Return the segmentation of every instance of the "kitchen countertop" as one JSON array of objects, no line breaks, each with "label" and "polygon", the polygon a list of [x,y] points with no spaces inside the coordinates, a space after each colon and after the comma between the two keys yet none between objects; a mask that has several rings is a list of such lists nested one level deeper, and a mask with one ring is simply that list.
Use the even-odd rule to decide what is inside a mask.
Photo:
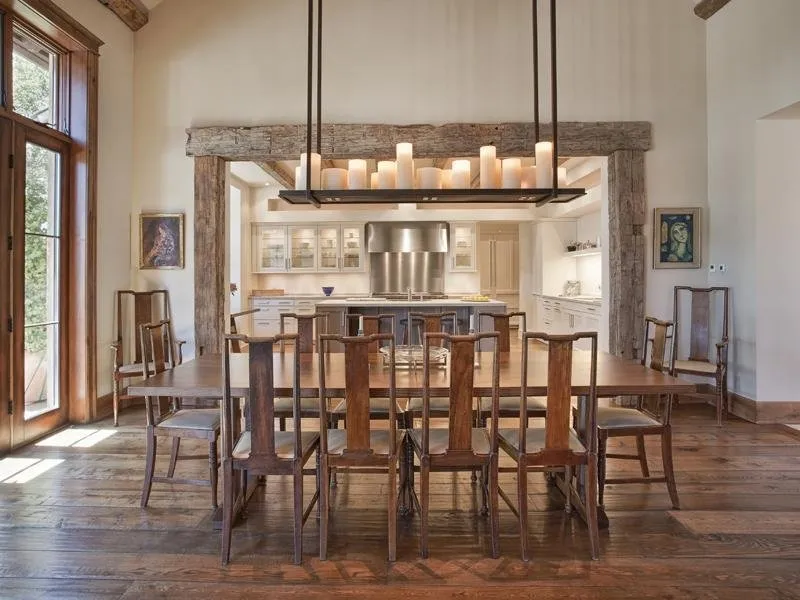
[{"label": "kitchen countertop", "polygon": [[602,297],[580,296],[559,296],[543,294],[534,294],[534,295],[553,300],[573,302],[595,306],[602,306]]},{"label": "kitchen countertop", "polygon": [[344,307],[379,307],[383,306],[392,307],[417,306],[445,306],[449,307],[458,306],[505,306],[507,303],[496,300],[491,300],[482,302],[478,301],[465,301],[458,298],[433,299],[421,300],[385,300],[367,297],[363,298],[351,297],[353,298],[331,298],[323,300],[317,303],[317,306]]}]

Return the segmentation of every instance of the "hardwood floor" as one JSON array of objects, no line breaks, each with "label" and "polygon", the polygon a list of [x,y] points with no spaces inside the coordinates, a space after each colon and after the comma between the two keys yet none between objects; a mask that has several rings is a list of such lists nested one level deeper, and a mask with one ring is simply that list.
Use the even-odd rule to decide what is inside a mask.
[{"label": "hardwood floor", "polygon": [[[290,487],[288,478],[270,478],[251,503],[246,520],[233,531],[232,563],[223,569],[219,562],[219,532],[211,529],[208,489],[155,483],[148,510],[138,508],[144,461],[143,412],[123,412],[120,428],[114,431],[109,422],[77,429],[111,432],[110,437],[73,430],[59,437],[73,446],[31,446],[0,460],[0,598],[32,599],[191,598],[354,598],[565,599],[719,598],[729,600],[800,599],[800,439],[776,426],[758,426],[731,418],[722,429],[716,427],[711,406],[681,405],[674,415],[676,477],[683,511],[672,511],[665,485],[609,485],[605,491],[611,529],[601,533],[601,561],[591,562],[585,525],[564,513],[562,498],[535,474],[529,487],[532,561],[520,562],[516,518],[501,504],[501,559],[488,559],[488,522],[476,514],[481,500],[468,475],[435,474],[431,476],[430,560],[418,559],[418,520],[401,521],[398,531],[398,561],[390,566],[386,560],[386,487],[383,476],[346,474],[333,492],[328,562],[318,561],[318,525],[312,515],[304,533],[304,564],[293,566]],[[178,462],[179,473],[203,476],[204,461]],[[633,461],[609,461],[609,476],[639,468]],[[656,439],[648,448],[651,471],[661,471]],[[203,455],[205,444],[185,442],[182,451]],[[513,475],[501,474],[501,486],[513,493]],[[157,468],[166,469],[169,451],[162,446]],[[614,440],[611,446],[633,450],[628,440]],[[309,477],[305,499],[309,499],[314,484]]]}]

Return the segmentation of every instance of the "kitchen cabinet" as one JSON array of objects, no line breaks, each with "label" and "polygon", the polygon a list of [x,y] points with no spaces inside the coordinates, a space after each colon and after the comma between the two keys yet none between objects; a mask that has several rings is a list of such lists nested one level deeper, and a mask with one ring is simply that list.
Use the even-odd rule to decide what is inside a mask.
[{"label": "kitchen cabinet", "polygon": [[[316,303],[325,297],[298,297],[294,298],[282,296],[278,297],[252,297],[250,303],[251,308],[256,308],[260,310],[252,315],[253,319],[252,335],[256,337],[277,335],[280,331],[280,314],[285,313],[294,313],[300,315],[313,315],[316,311]],[[296,333],[297,328],[295,319],[285,319],[285,333]]]},{"label": "kitchen cabinet", "polygon": [[476,254],[477,240],[476,223],[450,223],[450,272],[475,272],[477,268]]},{"label": "kitchen cabinet", "polygon": [[317,226],[287,226],[288,233],[289,255],[290,259],[289,266],[289,270],[294,271],[305,271],[312,272],[317,270],[317,258],[316,254],[317,240]]},{"label": "kitchen cabinet", "polygon": [[282,272],[288,270],[286,226],[274,226],[266,224],[254,224],[252,230],[252,272],[257,273]]},{"label": "kitchen cabinet", "polygon": [[340,228],[337,224],[330,226],[318,226],[318,249],[319,253],[317,266],[319,271],[339,271],[340,265],[341,246],[340,239]]},{"label": "kitchen cabinet", "polygon": [[266,223],[253,223],[252,228],[252,273],[288,272],[354,272],[365,271],[365,262],[363,224],[302,225],[274,225]]},{"label": "kitchen cabinet", "polygon": [[364,224],[357,225],[341,225],[341,271],[352,272],[364,271]]},{"label": "kitchen cabinet", "polygon": [[[539,296],[537,302],[537,328],[549,334],[570,334],[580,332],[589,332],[593,331],[600,332],[601,307],[597,305]],[[588,350],[592,347],[589,340],[582,340],[576,343],[576,348]]]},{"label": "kitchen cabinet", "polygon": [[480,293],[494,299],[505,302],[509,311],[519,311],[519,231],[517,225],[495,224],[482,224],[479,236],[477,260],[480,284]]}]

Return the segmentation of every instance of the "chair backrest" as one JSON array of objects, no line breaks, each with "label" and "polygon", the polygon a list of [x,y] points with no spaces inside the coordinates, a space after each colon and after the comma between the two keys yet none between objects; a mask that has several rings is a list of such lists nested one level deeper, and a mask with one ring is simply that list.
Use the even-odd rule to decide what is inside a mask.
[{"label": "chair backrest", "polygon": [[[165,319],[155,323],[146,323],[141,325],[139,329],[139,345],[142,350],[142,361],[144,378],[147,379],[152,376],[173,368],[176,363],[171,322]],[[151,426],[157,424],[162,415],[161,398],[145,396],[145,404],[147,424]],[[179,398],[173,398],[172,405],[173,410],[180,409],[180,402]],[[157,407],[158,411],[153,410]]]},{"label": "chair backrest", "polygon": [[[420,325],[423,338],[426,333],[440,333],[444,331],[445,322],[451,321],[453,334],[458,334],[458,325],[457,314],[454,310],[450,312],[436,313],[429,313],[409,312],[412,326],[415,322]],[[445,338],[433,338],[432,344],[440,347],[443,343]]]},{"label": "chair backrest", "polygon": [[389,359],[383,368],[388,369],[389,379],[389,404],[390,456],[395,452],[397,435],[395,342],[393,333],[386,333],[367,336],[342,336],[330,334],[320,335],[321,348],[318,354],[319,376],[320,422],[320,436],[321,452],[326,453],[328,448],[327,425],[328,427],[327,408],[328,399],[338,395],[328,390],[326,377],[331,359],[330,353],[325,351],[327,343],[335,342],[341,344],[344,348],[346,441],[344,455],[371,455],[370,440],[370,373],[372,369],[370,364],[369,347],[373,342],[385,342],[390,348]]},{"label": "chair backrest", "polygon": [[477,315],[477,330],[480,331],[480,324],[483,317],[492,318],[493,330],[499,334],[498,343],[498,351],[503,352],[510,352],[510,333],[511,319],[517,316],[520,320],[520,325],[522,333],[527,332],[527,320],[526,313],[521,310],[516,312],[502,313],[487,313],[479,312]]},{"label": "chair backrest", "polygon": [[[369,336],[381,333],[390,333],[394,335],[396,330],[395,326],[396,314],[363,315],[355,314],[346,314],[346,332],[351,331],[351,323],[356,322],[360,325],[361,335]],[[379,344],[377,340],[369,344],[369,350],[370,354],[374,354],[378,352]]]},{"label": "chair backrest", "polygon": [[[275,429],[274,420],[275,414],[274,361],[273,357],[275,344],[287,340],[295,340],[297,336],[293,334],[262,338],[239,335],[225,335],[223,373],[224,378],[222,420],[223,457],[230,457],[232,453],[233,398],[231,396],[231,346],[234,341],[245,342],[248,346],[249,394],[248,411],[251,441],[250,461],[279,461],[275,449]],[[301,457],[300,383],[300,354],[296,352],[292,354],[293,379],[293,413],[294,457]]]},{"label": "chair backrest", "polygon": [[[449,387],[448,442],[447,454],[472,453],[473,404],[475,396],[474,382],[475,354],[476,344],[483,339],[492,339],[497,340],[498,334],[494,332],[468,335],[451,335],[439,332],[423,334],[423,370],[422,451],[423,455],[428,454],[429,449],[431,378],[431,369],[429,349],[433,346],[441,346],[445,341],[450,348],[449,365]],[[492,399],[491,422],[492,452],[497,450],[497,439],[496,435],[499,415],[499,367],[498,352],[494,351],[492,363]]]},{"label": "chair backrest", "polygon": [[689,345],[688,360],[708,361],[711,341],[715,323],[711,321],[718,303],[714,302],[720,295],[722,300],[721,313],[721,323],[717,324],[722,341],[728,340],[729,306],[729,287],[721,287],[697,288],[686,286],[674,286],[674,300],[673,321],[674,325],[673,354],[680,352],[679,340],[679,334],[686,331],[684,324],[685,312],[680,306],[686,295],[690,296]]},{"label": "chair backrest", "polygon": [[[118,345],[117,364],[142,363],[142,350],[139,332],[142,325],[171,319],[170,303],[168,290],[161,289],[148,291],[119,290],[115,291],[115,340]],[[126,350],[130,350],[130,341],[133,341],[133,358],[127,357]]]},{"label": "chair backrest", "polygon": [[[229,319],[230,329],[229,333],[233,336],[237,336],[242,333],[242,332],[237,324],[237,319],[260,311],[259,307],[235,313],[231,313]],[[234,353],[241,353],[244,344],[238,337],[231,340],[231,351]]]},{"label": "chair backrest", "polygon": [[591,339],[589,375],[585,425],[589,438],[588,449],[597,451],[597,395],[596,390],[597,368],[597,332],[582,332],[565,335],[551,335],[535,332],[528,332],[523,335],[521,370],[521,382],[519,436],[520,453],[528,453],[525,431],[527,427],[528,367],[529,348],[536,341],[548,343],[547,391],[547,418],[545,422],[545,448],[530,449],[530,452],[539,454],[542,461],[552,460],[556,464],[573,454],[570,445],[571,411],[573,359],[573,347],[575,342],[584,339]]},{"label": "chair backrest", "polygon": [[[324,331],[327,332],[328,317],[328,313],[301,314],[293,313],[280,313],[280,334],[285,335],[285,319],[294,319],[297,323],[297,335],[295,345],[295,351],[304,354],[309,354],[314,352],[314,348],[315,334],[314,333],[315,321],[319,321],[317,324],[317,334],[321,333],[319,325],[319,322],[325,322]],[[281,340],[281,349],[284,349],[284,342]]]},{"label": "chair backrest", "polygon": [[673,325],[672,321],[664,321],[652,317],[646,316],[644,319],[644,337],[642,346],[643,350],[640,362],[642,366],[648,365],[648,347],[649,349],[649,368],[660,371],[664,371],[669,343],[674,338]]}]

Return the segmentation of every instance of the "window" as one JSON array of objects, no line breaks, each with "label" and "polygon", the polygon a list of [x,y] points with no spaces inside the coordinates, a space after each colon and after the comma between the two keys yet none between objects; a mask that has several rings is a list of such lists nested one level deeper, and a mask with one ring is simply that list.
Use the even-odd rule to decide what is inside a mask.
[{"label": "window", "polygon": [[38,122],[55,127],[57,123],[57,91],[59,55],[16,24],[13,30],[12,78],[13,105],[15,112]]}]

